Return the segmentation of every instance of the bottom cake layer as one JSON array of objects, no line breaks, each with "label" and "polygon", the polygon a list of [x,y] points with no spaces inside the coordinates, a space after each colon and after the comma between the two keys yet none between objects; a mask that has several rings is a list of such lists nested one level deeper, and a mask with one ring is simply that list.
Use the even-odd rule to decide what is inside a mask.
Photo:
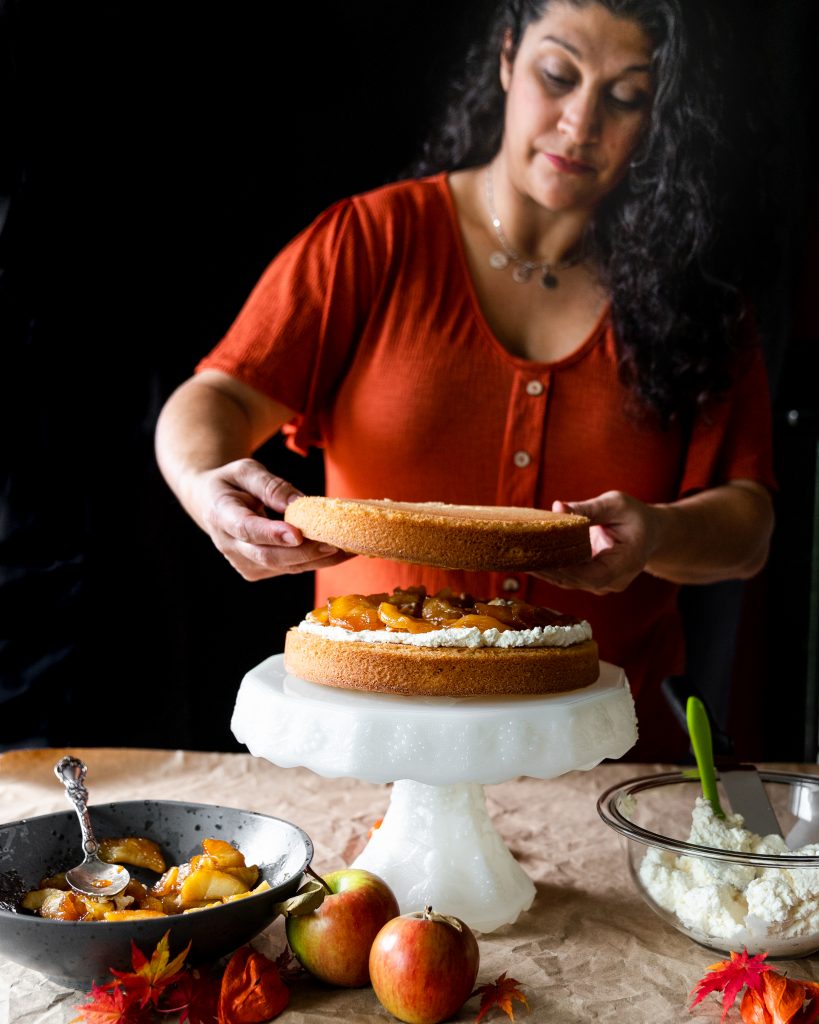
[{"label": "bottom cake layer", "polygon": [[567,647],[511,648],[417,648],[399,644],[348,642],[327,639],[294,629],[288,631],[285,643],[285,665],[288,672],[308,681],[343,688],[408,695],[443,696],[461,696],[562,693],[592,685],[599,676],[598,646],[592,639]]}]

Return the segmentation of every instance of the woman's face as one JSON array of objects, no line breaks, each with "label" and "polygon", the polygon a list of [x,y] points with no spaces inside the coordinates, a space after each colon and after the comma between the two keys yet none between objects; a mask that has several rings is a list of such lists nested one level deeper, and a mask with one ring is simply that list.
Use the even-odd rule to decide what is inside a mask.
[{"label": "woman's face", "polygon": [[578,8],[558,0],[550,4],[543,17],[527,26],[512,62],[505,51],[501,60],[501,80],[507,96],[502,156],[513,187],[539,204],[552,211],[592,210],[623,178],[649,119],[652,96],[650,40],[635,22],[615,17],[597,2]]}]

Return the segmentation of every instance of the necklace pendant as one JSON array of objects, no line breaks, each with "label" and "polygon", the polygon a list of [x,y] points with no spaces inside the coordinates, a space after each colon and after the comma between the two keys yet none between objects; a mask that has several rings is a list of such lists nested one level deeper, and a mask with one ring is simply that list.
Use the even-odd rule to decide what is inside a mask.
[{"label": "necklace pendant", "polygon": [[542,274],[540,284],[546,289],[552,290],[556,288],[559,282],[557,277],[552,272],[550,268],[545,268]]},{"label": "necklace pendant", "polygon": [[508,256],[503,252],[499,250],[494,250],[489,257],[489,263],[492,268],[498,270],[503,270],[507,268],[510,261]]},{"label": "necklace pendant", "polygon": [[528,283],[531,278],[532,268],[527,264],[519,263],[515,265],[512,274],[513,280],[517,283],[523,284]]}]

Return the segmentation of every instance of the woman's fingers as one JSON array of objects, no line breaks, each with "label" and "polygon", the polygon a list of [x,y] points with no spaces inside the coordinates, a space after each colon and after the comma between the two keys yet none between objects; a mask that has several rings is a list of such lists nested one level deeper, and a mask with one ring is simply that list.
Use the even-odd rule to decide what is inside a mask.
[{"label": "woman's fingers", "polygon": [[608,491],[594,498],[582,501],[554,501],[552,505],[552,511],[564,514],[569,513],[586,516],[592,523],[601,525],[612,524],[620,521],[627,512],[629,502],[635,501],[621,492],[615,491]]},{"label": "woman's fingers", "polygon": [[611,554],[602,554],[576,566],[566,567],[556,571],[542,571],[532,574],[565,589],[581,589],[600,595],[621,591],[632,581],[637,574],[629,556],[623,559],[623,552],[619,552],[616,548],[610,548]]},{"label": "woman's fingers", "polygon": [[251,459],[242,459],[202,474],[198,484],[198,499],[203,512],[201,519],[215,546],[245,579],[256,580],[273,576],[326,568],[352,557],[333,546],[305,539],[299,530],[278,518],[269,518],[268,511],[281,513],[301,492],[285,481],[271,473],[261,464]]},{"label": "woman's fingers", "polygon": [[333,546],[309,540],[298,541],[295,545],[282,543],[278,535],[268,536],[263,528],[270,522],[254,516],[261,522],[260,533],[251,527],[248,531],[248,536],[257,536],[262,539],[254,542],[225,534],[212,537],[217,547],[228,560],[245,579],[256,580],[282,574],[290,574],[326,568],[344,561],[353,556]]},{"label": "woman's fingers", "polygon": [[220,494],[214,503],[212,513],[212,521],[216,527],[236,540],[249,545],[269,545],[294,547],[302,543],[302,536],[300,531],[281,520],[267,518],[263,506],[247,495],[235,490],[228,490]]},{"label": "woman's fingers", "polygon": [[592,558],[581,564],[561,568],[555,571],[535,574],[561,587],[587,590],[596,594],[619,592],[626,588],[645,567],[652,547],[653,523],[651,507],[622,492],[608,491],[594,498],[582,501],[554,501],[552,511],[566,514],[570,512],[587,516],[590,521],[590,538]]},{"label": "woman's fingers", "polygon": [[234,483],[237,488],[259,499],[265,507],[282,514],[290,502],[304,494],[288,482],[272,474],[259,462],[250,458],[237,460],[222,467],[223,479]]},{"label": "woman's fingers", "polygon": [[283,574],[292,574],[328,568],[354,556],[334,548],[329,552],[324,551],[327,546],[307,541],[295,548],[287,549],[239,543],[232,548],[229,560],[246,579],[260,579]]}]

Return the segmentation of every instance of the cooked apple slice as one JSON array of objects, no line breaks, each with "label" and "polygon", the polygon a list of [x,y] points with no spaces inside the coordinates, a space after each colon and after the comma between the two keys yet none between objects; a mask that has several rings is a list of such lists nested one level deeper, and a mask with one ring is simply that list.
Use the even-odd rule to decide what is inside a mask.
[{"label": "cooked apple slice", "polygon": [[56,889],[67,892],[70,888],[65,878],[65,872],[60,872],[41,881],[39,887],[41,890],[46,889]]},{"label": "cooked apple slice", "polygon": [[224,872],[231,875],[244,884],[247,889],[252,888],[257,882],[259,878],[259,868],[253,864],[252,866],[229,868]]},{"label": "cooked apple slice", "polygon": [[113,901],[84,896],[81,894],[76,894],[85,907],[84,920],[95,921],[105,920],[106,914],[118,909]]},{"label": "cooked apple slice", "polygon": [[135,878],[131,878],[127,886],[120,895],[132,897],[138,904],[142,904],[148,895],[148,890],[145,885]]},{"label": "cooked apple slice", "polygon": [[152,910],[115,910],[107,912],[104,916],[104,921],[119,921],[158,918],[167,916],[161,912]]},{"label": "cooked apple slice", "polygon": [[170,867],[150,889],[152,895],[158,897],[164,897],[171,894],[176,890],[178,883],[179,867],[175,865]]},{"label": "cooked apple slice", "polygon": [[181,903],[183,907],[188,907],[196,903],[207,900],[217,900],[246,891],[248,887],[240,880],[225,872],[201,868],[188,876],[182,883],[180,891]]},{"label": "cooked apple slice", "polygon": [[193,913],[213,907],[220,906],[223,904],[223,900],[214,900],[212,901],[204,901],[198,904],[186,908],[181,912],[184,914]]},{"label": "cooked apple slice", "polygon": [[183,909],[181,898],[178,892],[162,896],[160,902],[160,907],[155,909],[160,909],[167,915],[171,915],[181,913]]},{"label": "cooked apple slice", "polygon": [[138,836],[126,836],[121,839],[103,839],[100,845],[98,856],[108,864],[130,864],[136,868],[146,868],[150,871],[154,871],[160,876],[165,869],[165,860],[159,847],[153,840]]},{"label": "cooked apple slice", "polygon": [[170,894],[176,889],[178,880],[179,871],[179,867],[175,865],[169,868],[151,888],[150,893],[156,897],[163,897]]},{"label": "cooked apple slice", "polygon": [[224,900],[225,903],[246,898],[247,897],[260,893],[270,889],[270,885],[265,881],[263,881],[253,889],[246,892],[227,897]]},{"label": "cooked apple slice", "polygon": [[26,893],[20,904],[21,908],[34,912],[38,912],[45,901],[50,898],[54,898],[58,893],[60,894],[65,891],[54,887],[46,887],[35,890],[31,890]]},{"label": "cooked apple slice", "polygon": [[81,920],[87,915],[87,908],[78,895],[72,891],[66,892],[55,890],[46,890],[47,895],[41,902],[38,912],[41,917],[72,921]]},{"label": "cooked apple slice", "polygon": [[220,839],[206,838],[201,842],[206,855],[210,862],[207,866],[215,869],[222,870],[239,867],[244,868],[246,863],[243,854],[230,843]]}]

